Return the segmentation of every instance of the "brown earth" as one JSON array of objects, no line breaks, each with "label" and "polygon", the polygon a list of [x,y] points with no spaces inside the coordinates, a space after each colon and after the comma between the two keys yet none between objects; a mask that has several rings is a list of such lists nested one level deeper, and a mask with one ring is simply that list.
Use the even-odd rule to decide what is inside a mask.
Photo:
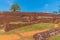
[{"label": "brown earth", "polygon": [[19,36],[15,34],[11,34],[9,35],[0,35],[0,40],[18,40],[19,38]]},{"label": "brown earth", "polygon": [[[23,38],[24,38],[23,40],[25,40],[25,38],[25,37],[28,37],[34,35],[34,34],[46,31],[47,30],[39,30],[35,31],[25,32],[20,33],[22,32],[17,32],[14,34],[4,35],[0,35],[0,40],[19,40],[21,36]],[[26,38],[26,40],[27,40],[27,39]]]},{"label": "brown earth", "polygon": [[60,26],[58,24],[54,24],[55,29],[56,28]]}]

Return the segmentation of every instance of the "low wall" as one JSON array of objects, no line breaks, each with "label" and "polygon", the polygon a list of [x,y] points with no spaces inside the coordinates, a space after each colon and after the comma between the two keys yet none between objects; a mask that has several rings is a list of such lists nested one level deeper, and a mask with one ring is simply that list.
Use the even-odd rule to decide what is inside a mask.
[{"label": "low wall", "polygon": [[6,24],[6,27],[5,25],[4,29],[6,32],[17,28],[24,27],[30,25],[35,24],[35,22],[30,22],[32,23],[28,23],[18,24]]},{"label": "low wall", "polygon": [[60,28],[53,28],[55,29],[51,29],[40,33],[38,33],[34,35],[33,36],[34,40],[49,40],[50,38],[51,37],[56,35],[60,33]]},{"label": "low wall", "polygon": [[49,21],[44,22],[42,21],[32,21],[34,22],[30,22],[19,24],[9,24],[8,21],[4,27],[4,29],[6,32],[17,28],[23,27],[34,24],[41,23],[41,22],[44,23],[53,23],[51,21],[47,22]]}]

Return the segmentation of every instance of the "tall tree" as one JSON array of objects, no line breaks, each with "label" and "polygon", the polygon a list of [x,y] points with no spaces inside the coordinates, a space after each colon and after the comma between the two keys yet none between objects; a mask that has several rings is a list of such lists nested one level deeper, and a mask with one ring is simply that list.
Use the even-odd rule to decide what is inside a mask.
[{"label": "tall tree", "polygon": [[20,10],[20,8],[18,4],[13,4],[11,5],[11,9],[13,12],[17,12],[15,11]]}]

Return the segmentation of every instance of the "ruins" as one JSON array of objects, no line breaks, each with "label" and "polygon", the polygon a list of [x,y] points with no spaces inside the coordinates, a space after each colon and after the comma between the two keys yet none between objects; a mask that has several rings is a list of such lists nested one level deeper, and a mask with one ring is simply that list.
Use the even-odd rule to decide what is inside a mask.
[{"label": "ruins", "polygon": [[[42,23],[40,22],[45,23],[54,23],[54,20],[59,19],[57,20],[60,21],[60,15],[57,15],[49,13],[43,13],[31,12],[1,12],[0,15],[0,25],[3,25],[1,26],[0,27],[1,28],[5,31],[7,31],[17,28],[25,26],[34,24],[38,23]],[[15,23],[17,22],[17,24],[10,24],[12,23],[16,22]],[[54,19],[54,16],[57,16],[56,19]]]},{"label": "ruins", "polygon": [[34,40],[50,40],[50,37],[52,37],[60,33],[60,28],[53,28],[55,29],[51,29],[47,31],[35,34],[36,35],[33,35]]}]

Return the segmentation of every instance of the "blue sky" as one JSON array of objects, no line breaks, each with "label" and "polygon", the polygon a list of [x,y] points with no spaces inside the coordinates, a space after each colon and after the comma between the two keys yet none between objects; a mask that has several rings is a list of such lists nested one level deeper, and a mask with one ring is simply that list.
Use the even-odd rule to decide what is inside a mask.
[{"label": "blue sky", "polygon": [[19,11],[26,12],[47,12],[58,11],[59,7],[58,7],[60,4],[60,0],[0,0],[0,11],[10,11],[10,9],[11,5],[16,3],[20,6],[21,10]]}]

